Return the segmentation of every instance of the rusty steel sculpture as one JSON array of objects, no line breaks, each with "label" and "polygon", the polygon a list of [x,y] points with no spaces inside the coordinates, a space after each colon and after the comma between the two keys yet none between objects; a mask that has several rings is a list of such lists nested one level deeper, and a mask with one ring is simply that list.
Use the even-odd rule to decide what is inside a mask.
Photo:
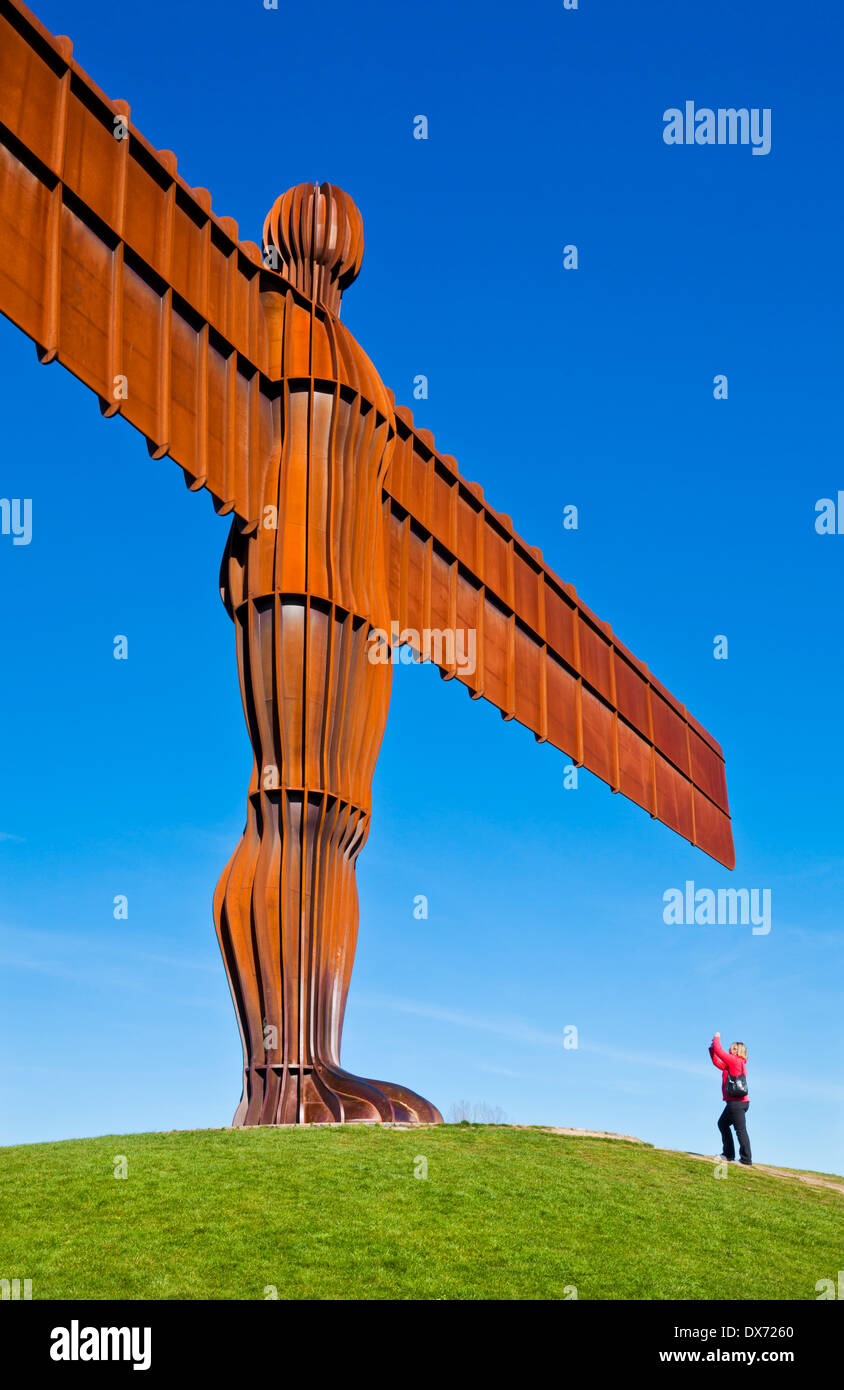
[{"label": "rusty steel sculpture", "polygon": [[447,640],[434,655],[443,677],[461,680],[475,699],[483,697],[729,868],[734,862],[722,749],[516,532],[395,399],[339,318],[341,295],[360,271],[363,223],[352,199],[331,184],[297,186],[277,200],[266,219],[263,248],[239,238],[236,222],[214,215],[209,194],[182,181],[173,154],[154,149],[132,125],[127,103],[109,100],[73,60],[71,40],[53,37],[18,0],[0,0],[0,309],[35,342],[41,362],[59,361],[95,393],[106,416],[120,414],[145,436],[152,458],[173,457],[191,490],[207,489],[219,514],[233,517],[221,573],[222,598],[235,626],[243,707],[254,754],[245,831],[215,890],[214,918],[243,1042],[244,1080],[234,1124],[369,1121],[433,1122],[441,1118],[435,1107],[402,1085],[351,1076],[340,1065],[340,1040],[358,927],[355,865],[369,828],[372,777],[387,720],[392,666],[370,658],[376,629],[418,647],[420,632],[473,633],[477,658],[461,663]]}]

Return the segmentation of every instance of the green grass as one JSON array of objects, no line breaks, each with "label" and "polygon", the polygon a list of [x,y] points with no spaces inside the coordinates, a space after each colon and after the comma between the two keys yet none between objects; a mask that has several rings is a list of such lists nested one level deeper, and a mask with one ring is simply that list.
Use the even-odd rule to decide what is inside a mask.
[{"label": "green grass", "polygon": [[[280,1298],[455,1299],[564,1298],[567,1286],[576,1286],[580,1299],[816,1298],[815,1283],[840,1269],[843,1196],[732,1166],[727,1179],[715,1179],[709,1163],[631,1143],[550,1135],[541,1131],[464,1125],[408,1131],[370,1127],[228,1130],[118,1136],[0,1149],[0,1277],[32,1279],[32,1298],[263,1299],[272,1285]],[[116,1155],[128,1158],[128,1178],[113,1177]],[[427,1159],[427,1180],[414,1177],[417,1155]]]}]

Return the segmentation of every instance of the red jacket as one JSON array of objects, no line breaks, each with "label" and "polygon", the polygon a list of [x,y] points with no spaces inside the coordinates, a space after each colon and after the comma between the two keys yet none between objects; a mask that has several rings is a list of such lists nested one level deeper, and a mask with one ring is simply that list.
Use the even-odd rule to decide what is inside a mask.
[{"label": "red jacket", "polygon": [[[736,1055],[724,1052],[716,1036],[709,1048],[709,1053],[714,1065],[722,1070],[722,1096],[725,1102],[731,1099],[726,1093],[726,1083],[728,1075],[736,1076],[746,1073],[746,1060]],[[749,1103],[749,1094],[743,1100],[737,1103]]]}]

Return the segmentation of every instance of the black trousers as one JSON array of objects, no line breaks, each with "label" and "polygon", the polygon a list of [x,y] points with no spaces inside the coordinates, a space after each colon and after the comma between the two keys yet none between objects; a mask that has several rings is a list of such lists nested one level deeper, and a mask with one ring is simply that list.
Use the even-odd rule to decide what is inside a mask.
[{"label": "black trousers", "polygon": [[736,1156],[731,1129],[734,1128],[739,1142],[740,1160],[745,1163],[752,1163],[750,1144],[746,1126],[746,1118],[749,1108],[749,1102],[731,1100],[726,1102],[725,1108],[718,1120],[718,1127],[721,1134],[724,1155],[731,1160]]}]

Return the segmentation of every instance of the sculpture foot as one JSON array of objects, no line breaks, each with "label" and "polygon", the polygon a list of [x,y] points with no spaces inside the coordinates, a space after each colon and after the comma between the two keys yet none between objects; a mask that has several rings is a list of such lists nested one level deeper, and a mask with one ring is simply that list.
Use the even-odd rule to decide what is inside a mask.
[{"label": "sculpture foot", "polygon": [[316,1062],[302,1067],[279,1064],[258,1064],[248,1070],[245,1077],[243,1097],[233,1120],[233,1126],[277,1125],[317,1123],[400,1123],[419,1124],[442,1123],[442,1116],[435,1106],[409,1089],[398,1084],[357,1077],[336,1066]]}]

